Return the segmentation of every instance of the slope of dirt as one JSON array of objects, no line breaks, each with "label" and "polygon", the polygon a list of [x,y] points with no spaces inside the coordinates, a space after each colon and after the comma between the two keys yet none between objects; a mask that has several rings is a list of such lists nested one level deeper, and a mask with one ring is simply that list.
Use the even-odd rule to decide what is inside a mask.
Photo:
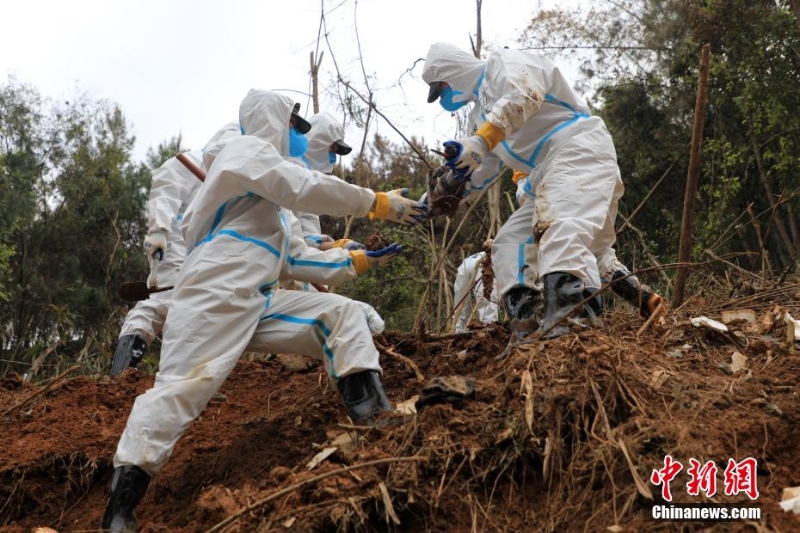
[{"label": "slope of dirt", "polygon": [[[605,327],[521,346],[501,362],[494,359],[505,348],[509,335],[502,325],[467,336],[423,341],[400,333],[380,336],[388,395],[397,403],[419,394],[427,378],[459,374],[476,379],[476,396],[457,404],[431,405],[415,415],[391,417],[383,427],[367,429],[350,427],[340,398],[319,367],[291,369],[279,359],[241,362],[198,420],[188,429],[137,510],[142,532],[241,531],[525,531],[800,531],[800,517],[785,513],[777,505],[784,487],[800,485],[800,402],[797,383],[800,357],[786,340],[785,310],[800,316],[800,301],[782,294],[778,308],[773,295],[721,305],[694,300],[691,307],[717,320],[725,307],[749,307],[757,312],[757,322],[735,324],[727,334],[692,325],[688,319],[701,313],[680,311],[638,333],[644,322],[623,309],[606,314]],[[27,532],[40,525],[62,532],[93,531],[99,522],[112,472],[111,459],[134,398],[152,384],[152,376],[131,370],[117,379],[80,377],[63,380],[24,404],[39,388],[10,377],[0,383],[0,532]],[[657,522],[650,517],[652,504],[661,502],[661,488],[650,481],[651,472],[662,467],[667,453],[686,467],[670,485],[675,502],[698,503],[708,499],[686,494],[688,458],[715,462],[719,469],[717,502],[760,507],[760,522],[697,523]],[[756,458],[759,496],[754,503],[744,494],[725,496],[721,487],[728,459]],[[311,470],[306,466],[321,450],[337,448]]]}]

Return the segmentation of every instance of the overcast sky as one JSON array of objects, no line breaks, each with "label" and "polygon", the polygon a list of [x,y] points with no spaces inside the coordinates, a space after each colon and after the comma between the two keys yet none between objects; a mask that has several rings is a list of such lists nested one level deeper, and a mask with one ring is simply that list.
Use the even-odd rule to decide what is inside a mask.
[{"label": "overcast sky", "polygon": [[[379,109],[405,134],[421,136],[431,145],[448,139],[454,132],[455,120],[436,104],[426,104],[427,87],[421,80],[422,61],[431,43],[442,40],[469,50],[469,35],[475,33],[475,0],[325,0],[328,39],[333,50],[332,55],[324,38],[319,39],[321,0],[247,0],[212,1],[206,0],[27,0],[3,4],[4,25],[0,35],[0,74],[5,82],[8,74],[35,87],[44,97],[69,99],[80,93],[119,104],[137,138],[134,157],[142,161],[147,149],[181,132],[188,148],[201,148],[218,127],[237,117],[238,105],[250,88],[295,90],[305,93],[309,90],[309,53],[318,49],[325,52],[321,68],[321,88],[330,87],[335,74],[333,54],[341,72],[356,88],[364,89],[356,32],[357,27],[365,71],[374,87]],[[483,0],[484,47],[517,46],[518,37],[536,10],[556,4],[551,0]],[[343,118],[335,97],[327,96],[321,102],[322,110]],[[351,123],[347,128],[347,141],[358,147],[363,132]],[[303,105],[303,114],[310,115],[310,102],[304,94],[292,93]],[[374,131],[396,138],[384,121],[378,120]]]}]

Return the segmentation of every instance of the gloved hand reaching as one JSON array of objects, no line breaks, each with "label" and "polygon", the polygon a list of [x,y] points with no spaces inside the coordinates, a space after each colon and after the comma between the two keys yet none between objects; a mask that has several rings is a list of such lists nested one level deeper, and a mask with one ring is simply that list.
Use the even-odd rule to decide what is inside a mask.
[{"label": "gloved hand reaching", "polygon": [[398,243],[393,243],[388,246],[374,251],[364,250],[358,250],[350,251],[357,273],[361,274],[373,267],[380,267],[385,265],[401,253],[402,253],[402,246]]},{"label": "gloved hand reaching", "polygon": [[392,221],[402,225],[406,225],[418,222],[423,219],[427,211],[427,207],[419,202],[405,197],[409,192],[407,188],[393,190],[388,192],[376,192],[376,199],[372,209],[369,213],[370,220],[375,218]]},{"label": "gloved hand reaching", "polygon": [[167,248],[167,232],[160,230],[151,233],[146,236],[144,243],[144,247],[148,258],[148,262],[152,263],[155,260],[162,261]]},{"label": "gloved hand reaching", "polygon": [[486,152],[494,149],[505,137],[504,130],[488,121],[479,128],[473,136],[453,141],[444,142],[445,152],[449,156],[446,164],[456,172],[456,178],[463,179],[469,177],[481,164]]},{"label": "gloved hand reaching", "polygon": [[448,147],[452,147],[450,151],[455,151],[455,155],[447,161],[446,165],[454,170],[458,179],[462,180],[468,177],[480,166],[488,148],[482,137],[475,135],[470,137],[453,141],[443,142],[446,152]]},{"label": "gloved hand reaching", "polygon": [[321,246],[326,243],[333,243],[334,241],[331,237],[327,235],[310,234],[304,236],[304,241],[305,239],[307,245],[317,248],[326,249]]},{"label": "gloved hand reaching", "polygon": [[338,239],[332,243],[331,247],[341,248],[350,251],[358,250],[362,250],[366,249],[366,246],[359,242],[349,239]]}]

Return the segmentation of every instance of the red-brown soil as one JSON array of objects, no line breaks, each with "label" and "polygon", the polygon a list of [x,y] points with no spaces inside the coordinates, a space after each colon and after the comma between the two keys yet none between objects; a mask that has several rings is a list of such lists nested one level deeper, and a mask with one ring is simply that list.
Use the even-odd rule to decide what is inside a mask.
[{"label": "red-brown soil", "polygon": [[[800,517],[779,509],[782,488],[800,485],[800,399],[798,395],[799,356],[785,339],[784,309],[800,317],[797,284],[781,295],[782,309],[775,309],[771,295],[732,302],[726,306],[756,309],[758,322],[731,326],[739,333],[725,335],[690,325],[688,318],[702,314],[719,320],[723,305],[693,299],[690,309],[671,313],[662,324],[654,323],[636,337],[644,322],[624,308],[606,314],[605,327],[522,346],[502,362],[494,359],[506,345],[509,333],[501,325],[466,338],[425,340],[392,332],[377,339],[394,353],[382,354],[387,391],[397,403],[418,395],[423,386],[409,360],[427,380],[435,376],[462,375],[476,379],[477,395],[459,405],[435,405],[376,429],[349,428],[342,401],[318,365],[306,372],[291,372],[278,359],[242,361],[202,415],[183,436],[163,471],[155,478],[137,512],[142,532],[206,532],[250,505],[254,506],[220,531],[425,531],[438,532],[517,531],[579,532],[588,531],[800,531]],[[112,474],[111,459],[134,398],[152,384],[153,377],[131,370],[117,379],[81,377],[60,380],[28,403],[20,404],[41,389],[9,376],[0,385],[0,532],[28,532],[39,526],[63,532],[96,531]],[[700,503],[705,498],[686,494],[688,458],[714,462],[719,466],[717,502],[736,502],[761,508],[760,522],[698,523],[656,522],[651,517],[652,498],[660,502],[660,488],[649,481],[652,470],[661,468],[667,453],[685,466],[671,486],[675,502]],[[759,499],[722,495],[723,472],[729,458],[738,460],[756,458]],[[306,463],[338,437],[338,449],[310,471]],[[384,462],[314,480],[314,476],[374,460]],[[733,373],[731,366],[734,351],[746,356],[746,367]],[[340,445],[350,435],[350,448]]]}]

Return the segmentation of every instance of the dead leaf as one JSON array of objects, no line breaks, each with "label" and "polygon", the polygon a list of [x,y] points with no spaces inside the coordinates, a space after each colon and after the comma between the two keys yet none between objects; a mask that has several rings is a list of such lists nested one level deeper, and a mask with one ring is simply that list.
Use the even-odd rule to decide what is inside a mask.
[{"label": "dead leaf", "polygon": [[353,451],[356,447],[358,439],[357,434],[353,432],[343,432],[331,441],[332,446],[340,449],[343,453],[347,454]]},{"label": "dead leaf", "polygon": [[287,529],[291,528],[295,522],[296,521],[296,517],[290,517],[282,522],[282,526]]},{"label": "dead leaf", "polygon": [[325,448],[320,452],[313,457],[306,466],[307,470],[311,470],[317,466],[339,448],[334,446]]},{"label": "dead leaf", "polygon": [[508,428],[507,428],[501,432],[497,437],[495,441],[495,445],[499,444],[506,441],[506,440],[510,439],[513,433],[512,429]]},{"label": "dead leaf", "polygon": [[379,484],[379,488],[381,492],[383,504],[386,512],[386,522],[388,523],[390,518],[395,525],[400,525],[401,522],[397,516],[393,507],[393,505],[386,486],[382,480]]},{"label": "dead leaf", "polygon": [[669,377],[667,373],[664,369],[656,369],[653,373],[650,379],[650,385],[655,389],[659,389]]},{"label": "dead leaf", "polygon": [[745,368],[747,363],[747,357],[736,350],[732,355],[732,362],[730,368],[731,372],[736,373]]},{"label": "dead leaf", "polygon": [[617,443],[622,451],[627,462],[636,487],[639,493],[648,500],[653,501],[654,497],[648,485],[644,482],[636,469],[631,457],[628,451],[627,447],[622,439],[618,439]]},{"label": "dead leaf", "polygon": [[721,314],[721,321],[726,324],[733,322],[755,322],[757,317],[755,311],[751,309],[736,309],[732,310],[723,310]]},{"label": "dead leaf", "polygon": [[781,501],[783,501],[798,497],[800,497],[800,486],[795,486],[793,487],[788,487],[783,489],[781,496]]},{"label": "dead leaf", "polygon": [[420,395],[415,395],[410,398],[402,402],[397,403],[395,406],[396,412],[406,415],[412,415],[418,413],[415,405]]},{"label": "dead leaf", "polygon": [[533,434],[533,421],[534,415],[533,392],[533,383],[532,376],[529,370],[526,369],[523,373],[521,380],[521,393],[525,398],[525,404],[524,408],[526,424],[530,433]]}]

